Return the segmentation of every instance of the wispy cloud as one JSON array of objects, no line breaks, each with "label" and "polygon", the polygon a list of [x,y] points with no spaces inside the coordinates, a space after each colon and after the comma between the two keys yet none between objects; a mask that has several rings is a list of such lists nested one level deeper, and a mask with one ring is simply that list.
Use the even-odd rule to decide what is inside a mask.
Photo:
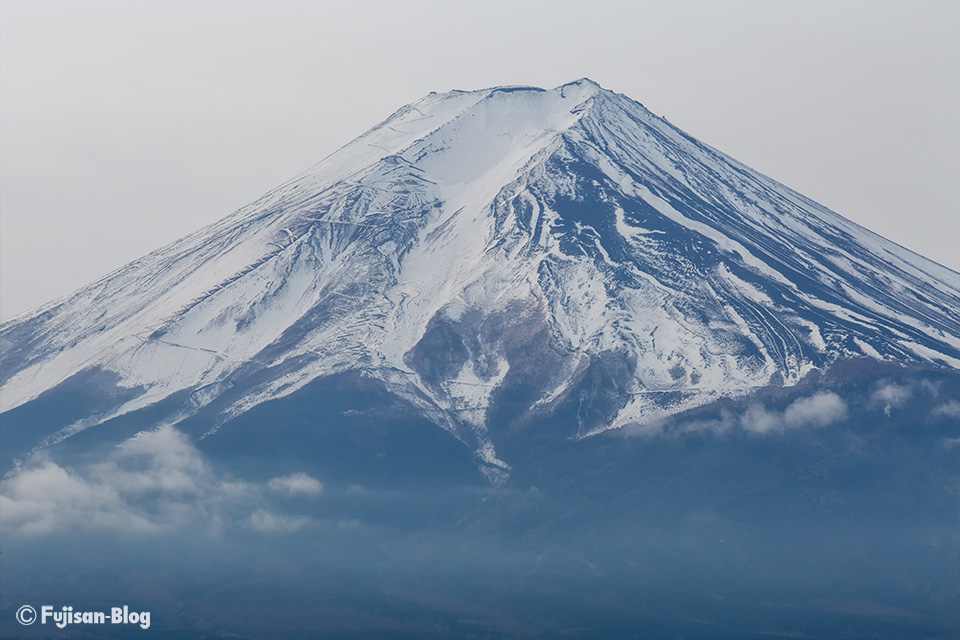
[{"label": "wispy cloud", "polygon": [[901,407],[913,397],[913,391],[911,387],[904,385],[900,385],[893,383],[884,383],[876,389],[872,395],[872,400],[877,404],[882,404],[884,407],[884,412],[889,416],[892,409]]},{"label": "wispy cloud", "polygon": [[[155,532],[186,527],[204,527],[212,531],[235,522],[262,531],[291,530],[306,523],[291,516],[270,515],[263,505],[269,505],[268,494],[319,496],[322,486],[319,481],[303,473],[272,479],[265,486],[225,480],[214,472],[186,436],[171,426],[164,426],[155,430],[142,432],[112,450],[103,461],[78,468],[66,467],[40,456],[4,482],[0,498],[0,522],[5,530],[36,536],[69,530],[112,530],[134,532]],[[256,519],[249,515],[263,512]]]},{"label": "wispy cloud", "polygon": [[59,529],[76,526],[94,529],[120,529],[132,531],[151,531],[157,529],[157,525],[150,519],[138,513],[125,509],[125,500],[116,487],[96,483],[71,472],[49,461],[41,461],[37,465],[22,471],[4,483],[4,491],[0,496],[0,519],[5,527],[11,527],[29,535],[43,535]]},{"label": "wispy cloud", "polygon": [[932,410],[933,415],[939,417],[960,418],[960,401],[951,400],[937,406]]},{"label": "wispy cloud", "polygon": [[304,473],[296,473],[288,476],[272,478],[268,483],[268,487],[272,492],[293,496],[297,495],[310,496],[317,496],[323,491],[323,484]]},{"label": "wispy cloud", "polygon": [[960,447],[960,438],[945,438],[941,440],[941,445],[946,449],[951,449]]},{"label": "wispy cloud", "polygon": [[298,531],[311,522],[310,519],[304,516],[289,516],[275,513],[262,509],[257,509],[250,517],[250,525],[254,530],[266,533],[288,533]]},{"label": "wispy cloud", "polygon": [[703,433],[707,432],[711,433],[720,434],[726,433],[737,427],[739,423],[737,416],[731,412],[726,410],[722,410],[718,418],[712,419],[692,421],[682,424],[682,431],[686,433]]},{"label": "wispy cloud", "polygon": [[790,430],[809,428],[822,428],[846,419],[848,415],[847,403],[834,392],[821,392],[797,399],[781,411],[770,409],[760,403],[753,404],[741,413],[722,409],[715,418],[682,422],[673,424],[664,419],[641,425],[633,425],[624,428],[624,436],[654,437],[668,435],[707,433],[721,435],[740,430],[749,434],[759,436],[783,433]]},{"label": "wispy cloud", "polygon": [[822,392],[812,396],[798,399],[789,405],[784,413],[784,423],[786,428],[824,427],[847,418],[847,405],[837,394],[830,392]]},{"label": "wispy cloud", "polygon": [[782,413],[768,410],[762,406],[756,405],[749,408],[741,418],[741,426],[745,431],[755,434],[783,433],[788,430],[804,428],[821,428],[845,419],[847,415],[847,405],[837,394],[830,392],[821,392],[811,396],[798,399],[791,403]]}]

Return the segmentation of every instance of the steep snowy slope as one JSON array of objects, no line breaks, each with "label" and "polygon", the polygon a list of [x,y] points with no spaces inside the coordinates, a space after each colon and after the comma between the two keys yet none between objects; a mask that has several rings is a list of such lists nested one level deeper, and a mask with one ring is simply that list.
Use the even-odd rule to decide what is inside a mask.
[{"label": "steep snowy slope", "polygon": [[501,466],[488,428],[492,419],[515,422],[579,394],[579,437],[679,412],[724,397],[740,396],[772,384],[790,385],[839,359],[860,358],[960,368],[960,275],[883,239],[693,139],[635,102],[582,80],[550,90],[516,87],[430,95],[396,113],[311,169],[221,221],[138,260],[70,296],[8,322],[0,330],[0,411],[12,410],[87,374],[116,382],[88,413],[35,440],[51,442],[180,393],[188,400],[166,418],[179,421],[208,406],[216,411],[207,431],[269,399],[285,396],[322,376],[351,370],[374,379],[469,445],[493,470]]}]

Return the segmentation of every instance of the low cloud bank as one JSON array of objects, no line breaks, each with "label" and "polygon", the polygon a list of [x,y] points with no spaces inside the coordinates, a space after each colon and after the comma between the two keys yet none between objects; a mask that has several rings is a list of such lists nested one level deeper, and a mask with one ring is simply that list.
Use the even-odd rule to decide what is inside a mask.
[{"label": "low cloud bank", "polygon": [[782,413],[769,411],[758,405],[751,407],[741,418],[741,426],[748,432],[757,434],[782,433],[788,430],[804,428],[822,428],[845,419],[847,415],[847,405],[839,396],[831,392],[822,392],[812,396],[798,399],[789,405]]},{"label": "low cloud bank", "polygon": [[718,435],[740,430],[752,435],[760,436],[782,434],[788,431],[807,428],[822,428],[845,420],[848,416],[847,403],[834,392],[821,392],[811,396],[799,398],[786,407],[783,411],[771,410],[761,404],[754,404],[740,414],[724,410],[714,419],[683,422],[673,426],[664,421],[624,428],[626,435],[633,436],[637,435],[649,437],[672,434],[714,433]]},{"label": "low cloud bank", "polygon": [[36,458],[5,481],[0,492],[0,524],[5,530],[31,535],[41,535],[70,530],[107,530],[151,533],[186,527],[203,527],[213,534],[227,526],[245,526],[263,532],[293,531],[310,523],[310,518],[277,514],[269,510],[271,494],[311,497],[321,495],[322,483],[303,473],[274,478],[262,485],[226,480],[214,472],[186,436],[170,425],[151,431],[141,432],[109,453],[104,461],[76,469],[62,466],[41,456]]}]

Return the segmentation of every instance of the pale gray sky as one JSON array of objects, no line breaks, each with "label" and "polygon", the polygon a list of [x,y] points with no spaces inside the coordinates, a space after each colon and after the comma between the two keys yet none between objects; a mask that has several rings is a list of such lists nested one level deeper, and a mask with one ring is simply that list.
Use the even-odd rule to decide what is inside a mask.
[{"label": "pale gray sky", "polygon": [[429,92],[517,84],[551,87],[584,76],[637,100],[696,137],[882,235],[953,268],[960,267],[960,1],[599,2],[403,2],[24,2],[1,0],[0,5],[0,317],[6,319],[76,289],[118,267],[244,205],[303,170],[404,105]]}]

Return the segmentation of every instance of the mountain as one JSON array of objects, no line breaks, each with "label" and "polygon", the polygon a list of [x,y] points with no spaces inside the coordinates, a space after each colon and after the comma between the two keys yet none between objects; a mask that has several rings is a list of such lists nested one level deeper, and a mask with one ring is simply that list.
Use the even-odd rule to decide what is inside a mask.
[{"label": "mountain", "polygon": [[95,379],[99,397],[86,409],[23,440],[26,447],[49,443],[176,396],[179,406],[163,417],[178,422],[204,411],[208,434],[264,401],[284,397],[320,378],[352,371],[376,382],[471,447],[493,479],[507,472],[489,428],[491,419],[516,425],[575,396],[580,407],[573,438],[648,422],[727,397],[739,397],[770,385],[791,385],[839,360],[859,357],[956,369],[960,363],[958,274],[877,236],[690,137],[637,103],[585,79],[547,91],[523,86],[429,95],[397,112],[314,167],[228,217],[118,270],[86,288],[4,324],[0,332],[3,412]]},{"label": "mountain", "polygon": [[[9,621],[22,603],[152,611],[153,629],[165,637],[323,638],[857,638],[954,637],[960,621],[960,317],[960,275],[888,241],[705,145],[628,98],[585,79],[555,88],[507,87],[429,95],[399,111],[313,167],[248,206],[67,296],[0,325],[0,527],[3,531],[0,620]],[[57,637],[124,637],[125,627],[73,625]],[[43,627],[9,627],[3,637],[43,637]]]}]

